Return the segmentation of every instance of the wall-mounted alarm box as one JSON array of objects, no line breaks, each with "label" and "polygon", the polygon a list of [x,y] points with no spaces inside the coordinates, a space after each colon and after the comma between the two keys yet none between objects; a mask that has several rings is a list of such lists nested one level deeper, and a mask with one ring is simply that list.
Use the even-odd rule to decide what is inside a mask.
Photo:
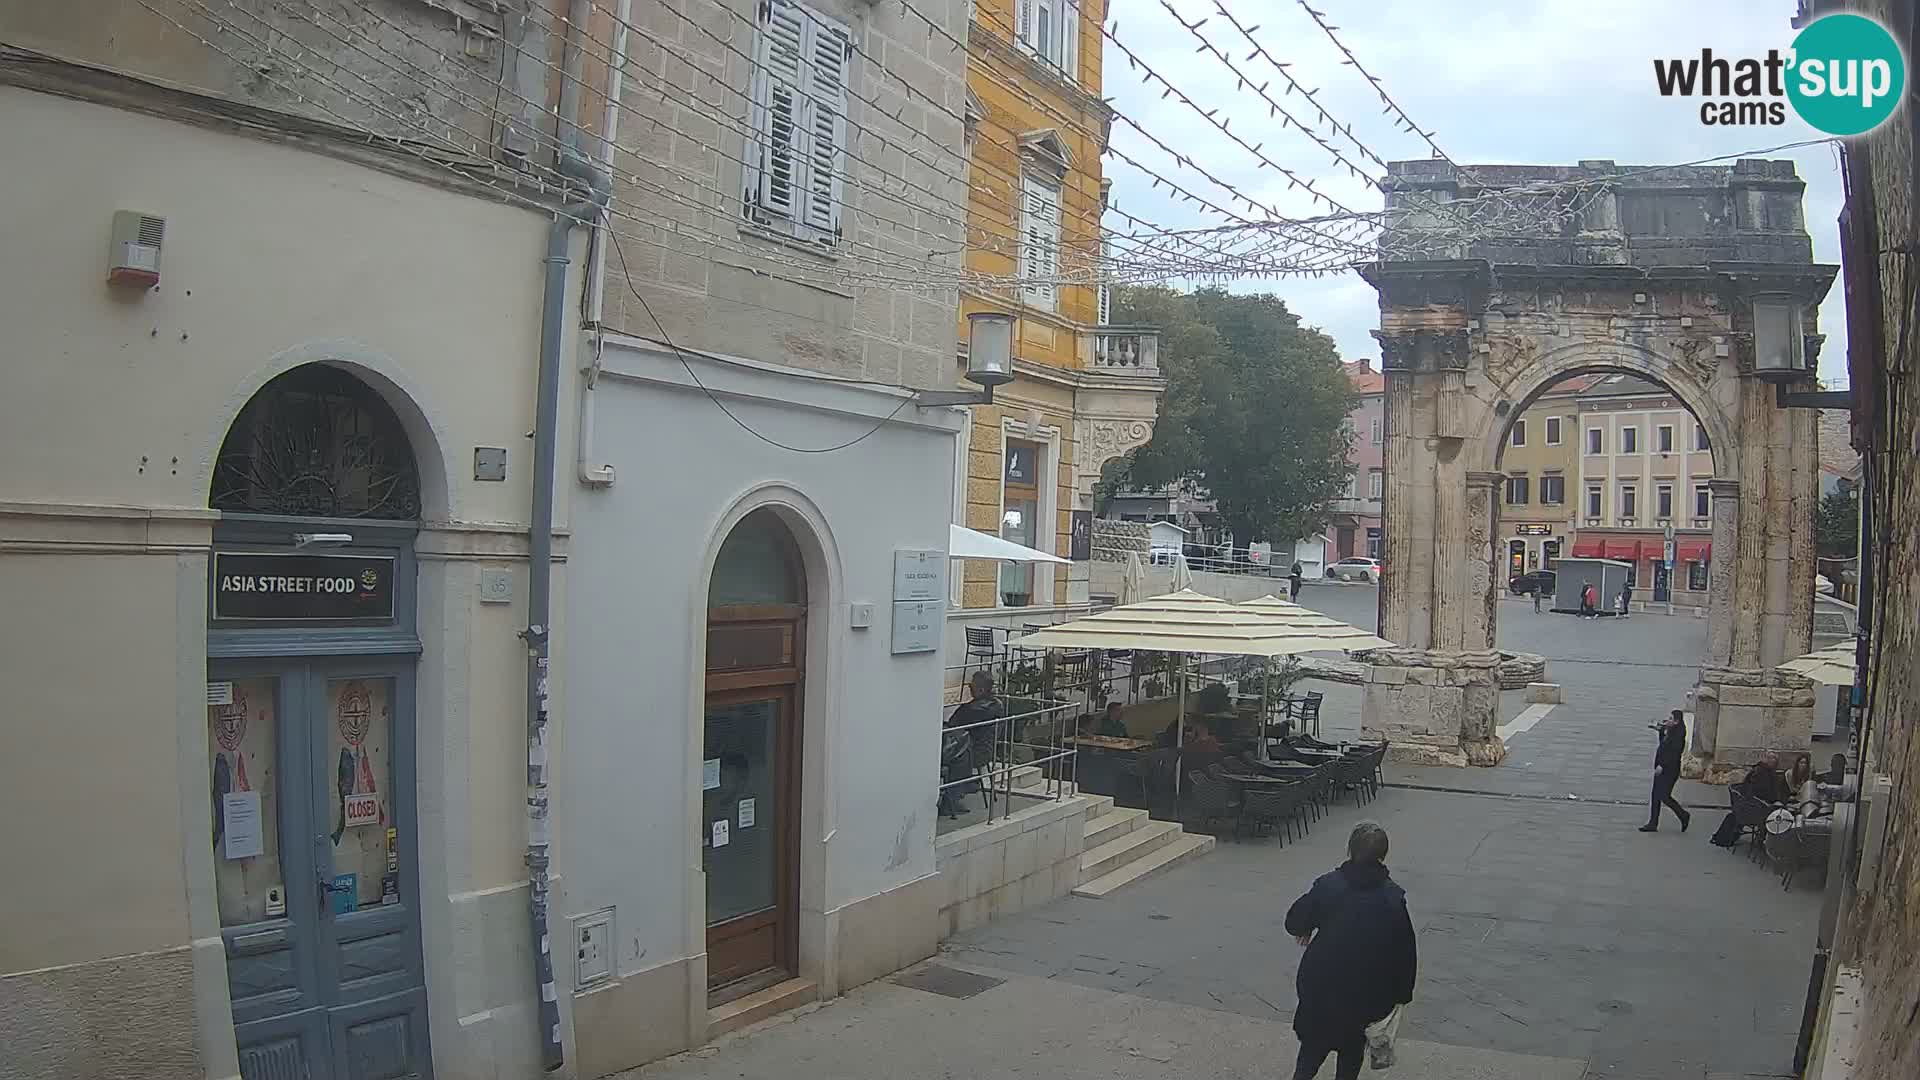
[{"label": "wall-mounted alarm box", "polygon": [[113,217],[108,280],[110,284],[151,288],[160,281],[160,261],[165,229],[165,219],[138,211],[115,211]]}]

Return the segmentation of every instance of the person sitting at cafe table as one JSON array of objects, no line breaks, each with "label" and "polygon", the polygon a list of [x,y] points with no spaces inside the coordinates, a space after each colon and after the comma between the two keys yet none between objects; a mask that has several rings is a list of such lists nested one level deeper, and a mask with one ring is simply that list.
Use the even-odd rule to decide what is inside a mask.
[{"label": "person sitting at cafe table", "polygon": [[1105,712],[1098,725],[1096,733],[1103,736],[1123,738],[1128,737],[1128,731],[1121,717],[1122,705],[1118,702],[1110,702],[1106,707]]}]

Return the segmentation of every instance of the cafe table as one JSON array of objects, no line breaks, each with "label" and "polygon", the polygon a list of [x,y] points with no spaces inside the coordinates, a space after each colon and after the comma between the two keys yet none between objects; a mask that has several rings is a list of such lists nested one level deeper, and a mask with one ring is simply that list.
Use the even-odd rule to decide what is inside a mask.
[{"label": "cafe table", "polygon": [[1072,773],[1076,786],[1081,792],[1098,795],[1119,796],[1122,785],[1123,763],[1134,755],[1153,748],[1155,744],[1150,740],[1125,737],[1088,734],[1068,736],[1062,741],[1077,751]]}]

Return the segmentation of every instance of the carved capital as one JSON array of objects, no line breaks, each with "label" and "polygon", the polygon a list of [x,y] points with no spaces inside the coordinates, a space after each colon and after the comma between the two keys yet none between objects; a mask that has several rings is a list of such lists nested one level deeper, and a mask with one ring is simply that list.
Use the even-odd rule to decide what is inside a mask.
[{"label": "carved capital", "polygon": [[1444,371],[1463,371],[1467,368],[1470,355],[1469,333],[1465,330],[1446,331],[1422,331],[1431,336],[1434,369]]},{"label": "carved capital", "polygon": [[1748,332],[1730,334],[1730,347],[1738,371],[1745,376],[1755,372],[1755,346],[1754,335]]},{"label": "carved capital", "polygon": [[1497,472],[1470,470],[1466,475],[1466,482],[1470,491],[1477,489],[1485,489],[1491,491],[1500,489],[1506,478],[1505,474]]}]

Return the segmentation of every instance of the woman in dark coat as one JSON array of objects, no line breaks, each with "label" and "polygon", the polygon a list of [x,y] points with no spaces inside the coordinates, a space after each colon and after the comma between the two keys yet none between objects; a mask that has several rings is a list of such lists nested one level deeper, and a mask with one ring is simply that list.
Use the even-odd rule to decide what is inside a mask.
[{"label": "woman in dark coat", "polygon": [[1411,1000],[1417,965],[1415,936],[1402,888],[1392,881],[1384,861],[1388,848],[1388,835],[1379,825],[1365,821],[1355,828],[1348,843],[1349,859],[1337,869],[1318,878],[1308,892],[1293,903],[1286,916],[1285,929],[1307,948],[1296,977],[1298,1001],[1293,1024],[1300,1046],[1294,1080],[1313,1080],[1329,1053],[1337,1054],[1336,1080],[1356,1080],[1365,1058],[1365,1028]]}]

